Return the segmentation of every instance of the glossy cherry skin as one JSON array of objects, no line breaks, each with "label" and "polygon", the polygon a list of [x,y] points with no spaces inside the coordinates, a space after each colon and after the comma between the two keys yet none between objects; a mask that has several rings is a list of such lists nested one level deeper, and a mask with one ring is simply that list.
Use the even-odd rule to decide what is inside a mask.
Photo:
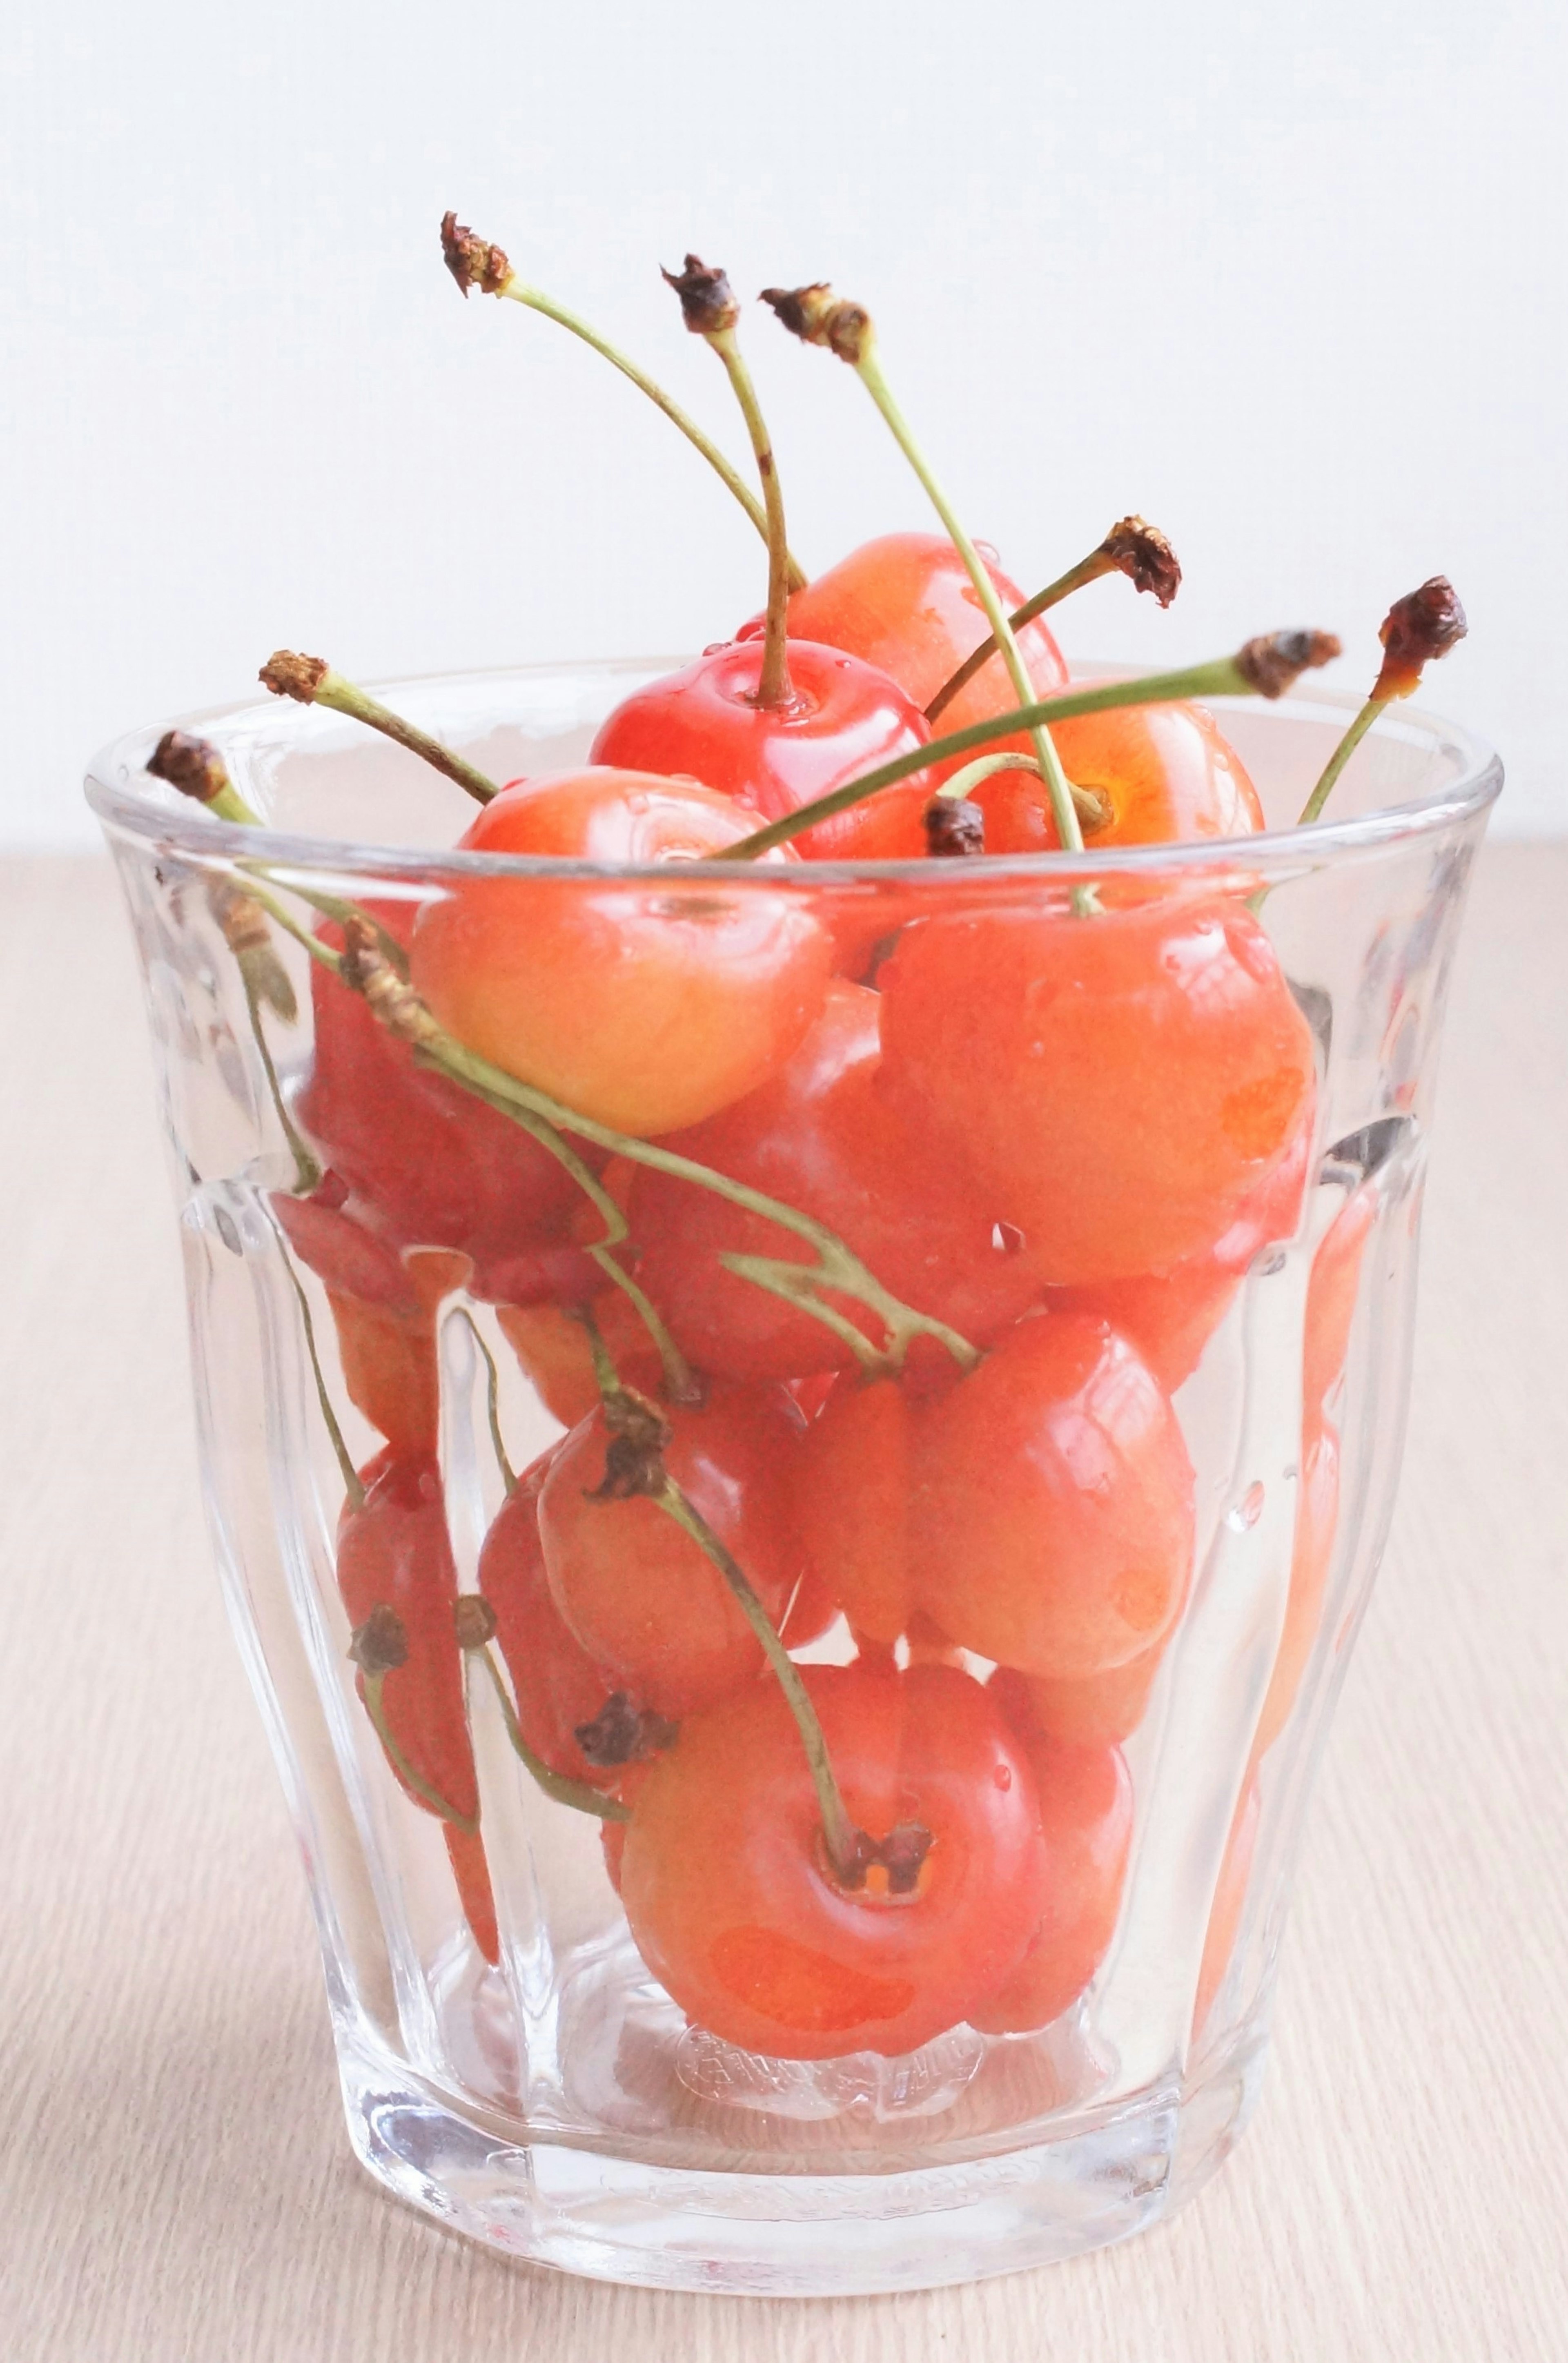
[{"label": "glossy cherry skin", "polygon": [[1196,1369],[1207,1345],[1229,1310],[1248,1270],[1265,1248],[1292,1237],[1299,1226],[1311,1148],[1310,1102],[1293,1137],[1247,1198],[1213,1248],[1176,1263],[1169,1272],[1101,1282],[1082,1288],[1048,1291],[1052,1308],[1090,1312],[1106,1319],[1134,1345],[1167,1392],[1173,1392]]},{"label": "glossy cherry skin", "polygon": [[[986,637],[991,629],[960,555],[946,536],[899,532],[863,543],[791,597],[790,633],[849,651],[891,676],[921,711]],[[934,728],[942,737],[1013,708],[1018,702],[1000,656],[991,659],[943,712]],[[1049,697],[1064,686],[1068,671],[1048,626],[1037,619],[1018,635],[1020,650],[1038,697]],[[1024,594],[992,562],[991,576],[1008,611],[1022,604]],[[1027,739],[997,741],[990,751],[1029,748]]]},{"label": "glossy cherry skin", "polygon": [[1309,1414],[1305,1427],[1291,1573],[1284,1621],[1272,1677],[1253,1740],[1253,1759],[1260,1758],[1279,1736],[1290,1716],[1317,1639],[1336,1538],[1340,1490],[1340,1448],[1338,1433],[1319,1416]]},{"label": "glossy cherry skin", "polygon": [[841,1886],[826,1861],[817,1806],[798,1732],[776,1684],[758,1681],[689,1724],[639,1790],[621,1861],[621,1892],[630,1930],[648,1966],[692,2021],[750,2050],[781,2058],[824,2058],[866,2050],[896,2057],[968,2017],[1015,1971],[1039,1920],[1049,1862],[1028,1755],[976,1682],[951,1668],[924,1665],[904,1673],[859,1667],[805,1670],[851,1823],[880,1841],[901,1824],[918,1823],[932,1837],[913,1893],[893,1894],[874,1869],[856,1891]]},{"label": "glossy cherry skin", "polygon": [[[576,1204],[579,1190],[555,1159],[520,1127],[446,1078],[418,1065],[410,1048],[381,1026],[363,998],[317,965],[312,969],[315,1036],[312,1068],[299,1104],[300,1125],[351,1193],[356,1215],[395,1248],[434,1246],[462,1249],[483,1272],[553,1237]],[[414,915],[406,905],[377,904],[368,906],[396,941],[408,944]],[[343,1273],[337,1283],[347,1292],[370,1294]],[[323,939],[339,943],[339,930],[324,925]]]},{"label": "glossy cherry skin", "polygon": [[[637,1701],[675,1720],[714,1703],[757,1674],[763,1662],[761,1646],[722,1576],[691,1537],[648,1498],[590,1499],[605,1478],[608,1432],[596,1411],[560,1445],[539,1494],[539,1527],[551,1593],[562,1618],[590,1658]],[[793,1519],[793,1464],[799,1448],[800,1416],[782,1390],[715,1389],[706,1404],[664,1406],[673,1435],[664,1453],[665,1469],[738,1561],[776,1628],[802,1574],[803,1557]]]},{"label": "glossy cherry skin", "polygon": [[916,1440],[909,1395],[891,1379],[861,1385],[848,1377],[840,1382],[806,1434],[798,1466],[796,1517],[808,1562],[842,1609],[863,1652],[868,1642],[885,1650],[907,1632],[913,1614],[908,1525]]},{"label": "glossy cherry skin", "polygon": [[[787,649],[793,699],[783,708],[762,708],[755,702],[762,652],[759,641],[739,640],[715,649],[681,671],[633,692],[603,723],[591,749],[591,760],[644,772],[685,774],[731,796],[762,822],[783,817],[850,781],[926,743],[929,735],[919,709],[890,676],[842,650],[792,638]],[[922,819],[934,782],[922,771],[791,840],[807,859],[921,858],[928,849]]]},{"label": "glossy cherry skin", "polygon": [[990,1684],[1016,1727],[1025,1734],[1051,1738],[1069,1747],[1093,1749],[1117,1744],[1130,1736],[1140,1726],[1173,1634],[1167,1634],[1158,1642],[1119,1666],[1092,1676],[1074,1678],[1029,1677],[999,1666]]},{"label": "glossy cherry skin", "polygon": [[[360,1472],[365,1498],[358,1508],[346,1504],[339,1523],[336,1577],[351,1625],[360,1627],[378,1606],[395,1612],[406,1634],[407,1658],[383,1678],[382,1710],[398,1748],[420,1778],[463,1820],[476,1823],[479,1810],[477,1781],[467,1724],[462,1661],[453,1617],[458,1590],[438,1466],[429,1455],[400,1455],[388,1448]],[[486,1960],[498,1961],[499,1947],[490,1881],[477,1834],[460,1830],[443,1819],[442,1829],[470,1926]],[[430,1811],[393,1763],[390,1768],[413,1802]],[[365,1698],[364,1676],[355,1677],[360,1697]]]},{"label": "glossy cherry skin", "polygon": [[1160,1642],[1180,1613],[1192,1570],[1194,1535],[1194,1473],[1169,1399],[1131,1348],[1103,1324],[1081,1315],[1047,1315],[1021,1322],[962,1383],[921,1408],[914,1423],[909,1537],[911,1597],[962,1647],[1023,1673],[1081,1680],[1126,1664]]},{"label": "glossy cherry skin", "polygon": [[1133,1827],[1133,1789],[1126,1760],[1116,1746],[1075,1747],[1031,1735],[1025,1742],[1037,1792],[1048,1858],[1044,1909],[1018,1969],[970,2018],[979,2032],[991,2034],[1021,2033],[1045,2027],[1062,2015],[1085,1990],[1110,1947],[1119,1915]]},{"label": "glossy cherry skin", "polygon": [[1070,1287],[1162,1272],[1214,1247],[1307,1121],[1315,1088],[1314,1043],[1265,933],[1240,903],[1181,894],[1084,916],[1017,906],[927,920],[906,928],[877,979],[883,1000],[883,1085],[904,1114],[955,1145],[990,1185],[999,1214],[1024,1233],[1025,1253],[1044,1280]]},{"label": "glossy cherry skin", "polygon": [[[1052,725],[1052,738],[1070,781],[1097,795],[1109,816],[1096,826],[1083,822],[1086,847],[1096,851],[1110,846],[1244,836],[1261,831],[1265,823],[1256,792],[1240,759],[1204,707],[1189,704],[1166,704],[1077,717]],[[976,784],[969,793],[984,815],[984,850],[995,855],[1058,849],[1061,843],[1043,782],[1026,772],[1001,772]]]},{"label": "glossy cherry skin", "polygon": [[749,832],[732,799],[695,784],[611,770],[584,770],[508,788],[485,807],[461,842],[464,849],[669,867],[668,888],[536,877],[465,877],[422,914],[412,945],[412,980],[440,1023],[479,1055],[596,1121],[641,1137],[695,1123],[757,1086],[787,1059],[818,1013],[833,955],[828,937],[799,898],[766,887],[751,869],[734,889],[681,884],[680,865],[717,852]]},{"label": "glossy cherry skin", "polygon": [[[864,988],[836,981],[828,989],[820,1016],[790,1061],[756,1092],[664,1145],[820,1220],[839,1236],[894,1294],[980,1344],[988,1343],[1040,1296],[1040,1283],[958,1147],[931,1144],[878,1091],[880,1000]],[[643,1169],[633,1181],[628,1208],[640,1281],[692,1362],[706,1371],[737,1379],[791,1378],[845,1367],[853,1352],[830,1328],[724,1266],[721,1256],[737,1252],[809,1263],[813,1252],[796,1235],[691,1182]],[[876,1344],[885,1334],[868,1308],[849,1298],[829,1300]],[[930,1351],[951,1368],[945,1348]]]}]

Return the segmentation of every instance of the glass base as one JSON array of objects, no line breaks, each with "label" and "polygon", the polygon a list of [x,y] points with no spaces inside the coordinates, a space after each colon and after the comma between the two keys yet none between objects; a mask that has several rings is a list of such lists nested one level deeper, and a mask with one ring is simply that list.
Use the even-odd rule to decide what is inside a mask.
[{"label": "glass base", "polygon": [[350,2140],[363,2165],[392,2192],[452,2229],[511,2257],[604,2280],[692,2291],[800,2297],[866,2294],[937,2288],[1037,2267],[1126,2239],[1184,2204],[1221,2165],[1240,2136],[1257,2097],[1267,2042],[1261,2016],[1203,2061],[1184,2092],[1166,2086],[1064,2128],[1057,2138],[957,2163],[875,2174],[715,2171],[626,2158],[554,2137],[520,2144],[459,2110],[394,2059],[363,2046],[361,2030],[339,2031],[339,2060]]}]

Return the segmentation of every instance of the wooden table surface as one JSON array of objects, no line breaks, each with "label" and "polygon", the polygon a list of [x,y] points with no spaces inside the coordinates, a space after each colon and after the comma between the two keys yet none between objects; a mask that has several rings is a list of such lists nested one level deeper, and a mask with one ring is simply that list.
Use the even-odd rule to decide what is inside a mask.
[{"label": "wooden table surface", "polygon": [[516,2266],[468,2247],[381,2196],[352,2161],[340,2122],[316,1950],[283,1803],[219,1604],[198,1506],[179,1274],[128,940],[104,864],[12,861],[0,875],[5,1137],[0,1435],[4,1437],[0,1914],[0,2349],[8,2363],[632,2363],[674,2356],[698,2363],[1555,2363],[1568,2353],[1568,849],[1510,846],[1485,861],[1454,998],[1429,1213],[1414,1411],[1396,1535],[1330,1745],[1282,1976],[1275,2054],[1260,2114],[1233,2160],[1184,2214],[1125,2247],[1040,2272],[924,2296],[807,2302],[684,2298],[610,2288]]}]

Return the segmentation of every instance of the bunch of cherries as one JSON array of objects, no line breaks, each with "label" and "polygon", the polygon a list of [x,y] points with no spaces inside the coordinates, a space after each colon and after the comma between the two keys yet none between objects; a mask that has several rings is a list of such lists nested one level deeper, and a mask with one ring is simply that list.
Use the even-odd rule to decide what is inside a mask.
[{"label": "bunch of cherries", "polygon": [[[1134,517],[1032,602],[962,533],[891,396],[867,315],[819,286],[767,296],[784,323],[861,375],[934,501],[941,531],[880,537],[806,583],[789,553],[776,470],[723,275],[690,259],[670,283],[735,384],[759,466],[760,500],[664,394],[649,388],[748,508],[769,548],[766,613],[609,714],[583,768],[498,786],[316,660],[279,652],[261,675],[275,691],[350,712],[425,754],[483,803],[464,849],[604,864],[595,882],[529,871],[463,873],[420,909],[328,900],[303,924],[245,872],[219,904],[255,1022],[285,1007],[270,929],[283,924],[311,951],[316,1047],[302,1093],[275,1100],[299,1176],[270,1202],[292,1251],[326,1283],[346,1390],[384,1447],[346,1480],[337,1560],[361,1696],[406,1795],[439,1819],[477,1947],[499,1957],[466,1699],[471,1678],[493,1682],[517,1753],[553,1798],[599,1817],[608,1867],[641,1957],[691,2020],[751,2050],[799,2058],[908,2051],[961,2021],[995,2035],[1045,2027],[1084,1992],[1113,1939],[1129,1856],[1133,1795],[1121,1744],[1140,1723],[1194,1572],[1195,1477],[1173,1402],[1258,1255],[1296,1230],[1313,1162],[1316,1045],[1237,865],[1089,885],[1053,852],[1250,835],[1263,816],[1240,757],[1181,684],[1275,693],[1338,643],[1283,633],[1188,673],[1075,688],[1042,616],[1080,583],[1118,570],[1168,605],[1181,573],[1164,538]],[[486,1304],[564,1436],[530,1469],[506,1482],[472,1594],[459,1594],[438,1461],[438,1319],[455,1291]],[[1314,1641],[1335,1522],[1337,1448],[1330,1420],[1374,1198],[1351,1195],[1316,1257],[1307,1321],[1303,1473],[1289,1614],[1253,1761],[1283,1728]],[[1317,810],[1362,730],[1464,627],[1440,578],[1394,608],[1374,693],[1319,787]],[[448,216],[442,243],[457,281],[551,313],[646,385],[642,373]],[[801,892],[803,862],[949,861],[941,895],[903,870],[869,898]],[[253,818],[206,744],[171,733],[151,766],[233,819]],[[1208,1994],[1229,1953],[1257,1806],[1248,1783],[1210,1935]],[[980,853],[1041,856],[1026,874],[962,868]],[[681,864],[758,861],[735,891]],[[834,1628],[843,1663],[801,1661]]]}]

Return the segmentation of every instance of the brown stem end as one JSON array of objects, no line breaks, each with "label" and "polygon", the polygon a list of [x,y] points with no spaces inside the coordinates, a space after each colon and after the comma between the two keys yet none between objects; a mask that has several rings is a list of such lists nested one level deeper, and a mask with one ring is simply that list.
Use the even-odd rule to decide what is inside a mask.
[{"label": "brown stem end", "polygon": [[459,1647],[466,1652],[484,1648],[497,1631],[497,1620],[495,1609],[484,1594],[462,1594],[454,1604],[453,1619]]},{"label": "brown stem end", "polygon": [[1129,578],[1140,593],[1152,593],[1162,609],[1171,605],[1182,581],[1182,569],[1170,542],[1161,531],[1135,515],[1122,518],[1106,536],[1099,548],[1111,565]]},{"label": "brown stem end", "polygon": [[1234,662],[1243,680],[1254,693],[1273,701],[1286,693],[1303,671],[1330,663],[1341,653],[1341,642],[1332,634],[1311,630],[1290,630],[1251,638],[1237,653]]},{"label": "brown stem end", "polygon": [[291,698],[306,704],[313,703],[330,669],[326,660],[280,649],[274,652],[260,671],[258,678],[273,694]]},{"label": "brown stem end", "polygon": [[1377,701],[1409,695],[1418,684],[1424,665],[1443,657],[1468,633],[1467,617],[1450,580],[1438,574],[1394,604],[1380,629],[1379,638],[1386,654],[1372,694]]},{"label": "brown stem end", "polygon": [[935,858],[968,858],[984,853],[984,816],[981,806],[966,798],[938,795],[926,809],[923,816],[929,854]]},{"label": "brown stem end", "polygon": [[764,288],[761,299],[771,306],[784,327],[805,342],[826,347],[851,366],[858,366],[870,345],[873,327],[869,315],[862,306],[838,298],[828,283],[816,283],[792,290]]},{"label": "brown stem end", "polygon": [[732,330],[740,317],[740,308],[724,270],[704,264],[698,257],[687,252],[681,273],[662,270],[662,277],[679,297],[685,328],[693,334],[710,337]]},{"label": "brown stem end", "polygon": [[651,1709],[636,1709],[627,1692],[611,1692],[596,1717],[573,1728],[573,1736],[586,1761],[597,1769],[616,1769],[634,1761],[642,1761],[673,1745],[678,1726]]},{"label": "brown stem end", "polygon": [[165,733],[146,763],[148,772],[199,803],[211,804],[231,786],[227,770],[216,748],[206,740],[175,728]]},{"label": "brown stem end", "polygon": [[406,1662],[409,1653],[406,1629],[400,1616],[385,1603],[374,1607],[366,1620],[353,1631],[348,1656],[368,1678],[397,1670]]},{"label": "brown stem end", "polygon": [[477,237],[469,227],[458,224],[454,211],[444,214],[439,230],[443,255],[448,268],[464,296],[474,287],[486,294],[500,294],[515,274],[504,250]]}]

